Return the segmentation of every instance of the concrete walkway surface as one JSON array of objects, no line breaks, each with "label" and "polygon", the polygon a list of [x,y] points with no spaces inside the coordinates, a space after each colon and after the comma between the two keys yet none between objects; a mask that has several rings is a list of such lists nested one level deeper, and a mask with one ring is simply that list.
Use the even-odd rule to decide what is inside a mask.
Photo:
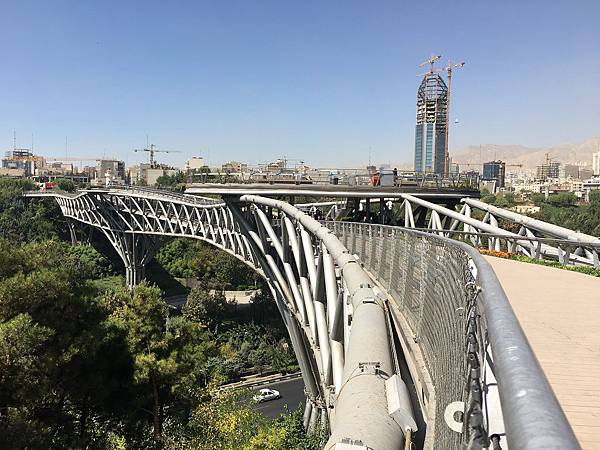
[{"label": "concrete walkway surface", "polygon": [[526,335],[582,447],[587,450],[600,450],[600,278],[560,269],[499,258],[486,256],[486,260],[491,264],[499,279]]}]

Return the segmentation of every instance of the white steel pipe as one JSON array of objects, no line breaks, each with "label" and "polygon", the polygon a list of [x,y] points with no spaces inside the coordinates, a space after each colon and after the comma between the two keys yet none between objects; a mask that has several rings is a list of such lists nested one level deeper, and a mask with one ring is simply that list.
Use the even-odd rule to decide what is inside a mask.
[{"label": "white steel pipe", "polygon": [[600,240],[596,237],[575,231],[520,214],[490,205],[479,200],[464,197],[461,201],[471,206],[493,214],[499,217],[510,220],[527,228],[535,229],[549,234],[559,238],[571,240],[581,243],[590,244],[595,244],[600,245]]}]

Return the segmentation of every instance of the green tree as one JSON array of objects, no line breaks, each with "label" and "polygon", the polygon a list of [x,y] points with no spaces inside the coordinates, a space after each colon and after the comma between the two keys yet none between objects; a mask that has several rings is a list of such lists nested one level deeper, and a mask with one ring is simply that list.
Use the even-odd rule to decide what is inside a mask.
[{"label": "green tree", "polygon": [[63,178],[60,178],[55,181],[57,185],[58,189],[68,192],[75,192],[77,188],[75,184],[72,180]]},{"label": "green tree", "polygon": [[156,186],[160,188],[171,188],[171,189],[175,188],[178,190],[183,190],[185,182],[185,177],[183,172],[179,171],[175,174],[171,175],[163,175],[157,178],[156,182]]},{"label": "green tree", "polygon": [[66,222],[56,202],[52,199],[27,199],[22,196],[24,191],[37,190],[37,186],[29,180],[5,178],[0,177],[0,238],[6,238],[12,241],[26,241],[46,239],[68,235]]},{"label": "green tree", "polygon": [[588,195],[590,205],[594,207],[600,207],[600,190],[593,190],[589,192],[589,197]]},{"label": "green tree", "polygon": [[6,321],[0,322],[0,402],[6,414],[7,408],[17,406],[28,401],[32,398],[43,395],[45,381],[45,369],[40,356],[43,352],[43,348],[54,334],[52,329],[40,325],[32,320],[31,316],[25,313],[21,313]]},{"label": "green tree", "polygon": [[161,248],[155,258],[173,277],[196,278],[209,288],[218,290],[227,289],[244,289],[256,285],[258,281],[257,275],[251,268],[234,257],[221,250],[215,250],[214,246],[203,242],[186,239],[174,239]]},{"label": "green tree", "polygon": [[216,330],[220,323],[230,315],[234,307],[234,303],[228,302],[222,290],[211,293],[205,287],[193,288],[188,296],[187,301],[183,308],[183,316],[190,320],[205,324],[212,330]]},{"label": "green tree", "polygon": [[112,311],[110,317],[112,322],[126,333],[126,342],[134,362],[134,380],[150,400],[149,411],[152,419],[154,439],[157,443],[163,442],[163,425],[165,418],[165,407],[168,405],[176,410],[189,410],[195,391],[204,379],[204,366],[208,357],[216,353],[215,347],[209,341],[202,325],[182,319],[169,319],[167,304],[162,300],[160,290],[142,283],[130,294],[125,290],[106,294],[102,300],[106,307]]},{"label": "green tree", "polygon": [[301,411],[298,410],[291,413],[283,414],[277,419],[266,426],[260,428],[258,431],[243,448],[243,450],[284,450],[288,449],[303,450],[316,450],[322,448],[324,437],[318,433],[312,434],[307,434],[304,429]]},{"label": "green tree", "polygon": [[[18,367],[18,379],[13,379],[12,384],[19,384],[19,389],[2,390],[0,398],[0,408],[10,408],[5,421],[0,421],[0,434],[15,436],[36,436],[32,443],[26,442],[28,448],[49,448],[82,447],[103,441],[103,434],[97,434],[95,424],[124,414],[128,397],[123,388],[127,383],[130,360],[122,345],[122,336],[104,325],[106,314],[92,297],[93,290],[75,264],[70,261],[64,246],[55,242],[30,243],[23,247],[0,241],[0,248],[10,255],[4,258],[0,268],[0,325],[2,329],[2,351],[8,364],[16,369],[3,371],[10,378]],[[4,378],[2,386],[11,386],[11,381]],[[14,359],[15,354],[23,354],[23,359]],[[9,267],[5,265],[8,260],[13,264]],[[11,355],[10,346],[17,352]],[[94,419],[91,427],[89,418]]]},{"label": "green tree", "polygon": [[496,204],[497,198],[494,194],[488,194],[484,196],[482,194],[481,201],[482,201],[489,204],[494,205]]},{"label": "green tree", "polygon": [[264,370],[269,364],[271,361],[271,353],[269,347],[265,342],[261,342],[259,346],[254,350],[251,351],[249,355],[249,361],[258,371],[261,376]]},{"label": "green tree", "polygon": [[550,195],[547,200],[547,204],[548,203],[554,206],[563,207],[575,206],[577,203],[577,198],[574,192],[561,192],[561,193]]}]

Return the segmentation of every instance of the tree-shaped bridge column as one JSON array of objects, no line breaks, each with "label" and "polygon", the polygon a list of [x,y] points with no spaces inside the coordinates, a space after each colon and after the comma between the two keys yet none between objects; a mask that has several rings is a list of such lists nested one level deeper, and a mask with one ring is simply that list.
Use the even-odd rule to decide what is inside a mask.
[{"label": "tree-shaped bridge column", "polygon": [[143,281],[145,278],[145,270],[147,265],[153,257],[158,249],[160,243],[159,238],[155,236],[135,233],[128,233],[110,233],[114,236],[108,238],[122,260],[125,268],[126,276],[126,283],[129,288],[132,288]]}]

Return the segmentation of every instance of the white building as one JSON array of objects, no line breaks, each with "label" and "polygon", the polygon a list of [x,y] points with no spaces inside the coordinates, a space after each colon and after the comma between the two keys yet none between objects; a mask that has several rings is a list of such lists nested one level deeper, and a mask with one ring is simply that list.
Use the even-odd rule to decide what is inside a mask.
[{"label": "white building", "polygon": [[185,167],[186,171],[194,171],[199,170],[203,167],[205,166],[204,158],[202,157],[193,157],[187,161]]},{"label": "white building", "polygon": [[583,191],[585,196],[588,201],[589,199],[589,192],[593,190],[597,190],[600,189],[600,177],[596,177],[589,180],[584,181],[583,184]]},{"label": "white building", "polygon": [[151,168],[149,163],[142,163],[138,165],[130,167],[129,172],[132,184],[143,184],[149,186],[154,186],[159,178],[164,175],[172,176],[180,172],[176,169],[158,166],[160,167]]}]

